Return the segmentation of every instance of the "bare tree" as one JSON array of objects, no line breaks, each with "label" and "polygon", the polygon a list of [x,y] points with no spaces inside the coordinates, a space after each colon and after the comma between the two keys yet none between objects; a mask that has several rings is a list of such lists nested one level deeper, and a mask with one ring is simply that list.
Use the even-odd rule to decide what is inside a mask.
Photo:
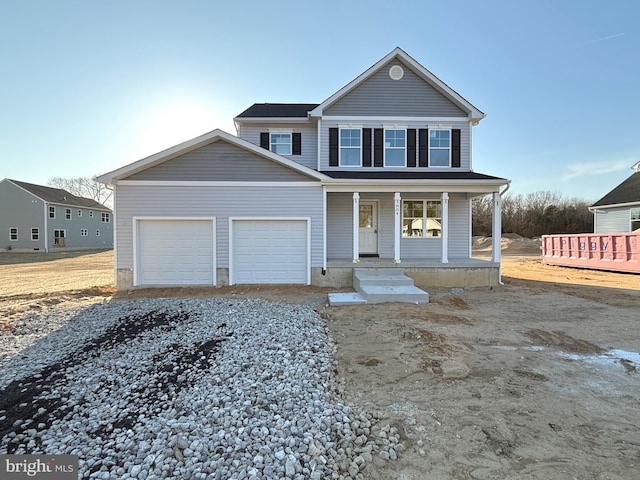
[{"label": "bare tree", "polygon": [[72,178],[54,177],[48,180],[48,185],[57,188],[63,189],[77,196],[92,199],[101,204],[113,209],[112,191],[107,188],[104,184],[98,182],[96,177],[82,177]]}]

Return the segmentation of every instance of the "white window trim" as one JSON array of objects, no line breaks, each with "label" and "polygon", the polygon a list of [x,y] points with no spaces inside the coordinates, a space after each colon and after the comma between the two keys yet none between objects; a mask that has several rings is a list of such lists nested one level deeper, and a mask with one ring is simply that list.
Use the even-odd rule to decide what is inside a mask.
[{"label": "white window trim", "polygon": [[[393,168],[402,168],[407,166],[407,127],[397,127],[391,126],[389,127],[384,127],[383,134],[383,163],[384,167]],[[387,147],[385,144],[387,131],[404,131],[405,135],[404,140],[404,147],[402,148],[404,151],[404,161],[403,165],[387,165],[387,149],[400,150],[400,147]]]},{"label": "white window trim", "polygon": [[70,221],[70,219],[71,221],[73,216],[72,213],[72,209],[70,208],[65,208],[65,219]]},{"label": "white window trim", "polygon": [[110,223],[110,213],[108,212],[102,212],[101,215],[101,222],[104,223]]},{"label": "white window trim", "polygon": [[[16,242],[19,241],[19,228],[17,227],[10,227],[9,230],[9,240],[12,241]],[[13,232],[15,229],[15,238],[11,238],[13,237]]]},{"label": "white window trim", "polygon": [[[39,241],[40,239],[40,232],[39,227],[31,227],[30,232],[32,241]],[[33,238],[34,236],[34,230],[37,238]]]},{"label": "white window trim", "polygon": [[80,236],[83,237],[89,236],[88,235],[88,229],[84,228],[80,229]]},{"label": "white window trim", "polygon": [[[61,244],[59,242],[60,237],[61,238],[67,238],[66,229],[55,229],[53,230],[54,234],[54,246]],[[57,237],[55,236],[56,232],[62,232],[62,235]],[[56,245],[56,239],[58,239],[58,243]]]},{"label": "white window trim", "polygon": [[92,218],[93,218],[94,214],[94,213],[93,211],[89,211],[89,217]]},{"label": "white window trim", "polygon": [[[429,126],[428,130],[429,130],[428,140],[429,164],[429,168],[451,168],[452,144],[452,128],[448,127],[435,126],[433,127]],[[431,162],[432,157],[431,152],[432,148],[435,150],[446,150],[442,147],[431,147],[431,131],[448,131],[449,133],[448,161],[448,165],[432,165]]]},{"label": "white window trim", "polygon": [[80,209],[77,210],[78,217],[81,217],[82,215],[82,210]]},{"label": "white window trim", "polygon": [[[285,155],[292,156],[293,138],[293,131],[289,129],[290,130],[284,129],[269,129],[269,149],[270,151],[279,155]],[[272,134],[285,135],[289,135],[289,153],[278,153],[272,150]]]},{"label": "white window trim", "polygon": [[[434,199],[430,198],[422,199],[402,198],[401,203],[401,212],[400,235],[401,239],[413,240],[416,239],[422,240],[429,239],[438,240],[442,238],[442,236],[426,236],[427,219],[432,218],[439,218],[437,217],[427,217],[427,202],[436,202],[440,203],[441,207],[441,214],[442,212],[442,199]],[[403,209],[404,202],[423,202],[423,218],[422,216],[423,223],[422,230],[423,236],[402,236],[402,228],[404,224],[405,217],[404,216],[404,207]],[[440,221],[442,222],[442,217],[440,217]],[[409,217],[412,218],[417,218],[415,217]]]},{"label": "white window trim", "polygon": [[[634,232],[633,226],[633,222],[640,222],[640,207],[631,207],[629,211],[629,226],[630,232]],[[635,219],[633,217],[633,212],[637,210],[637,217],[639,218]]]},{"label": "white window trim", "polygon": [[[338,155],[339,161],[338,165],[341,167],[362,167],[362,158],[363,144],[362,146],[363,139],[362,126],[350,125],[338,125]],[[341,133],[342,130],[360,130],[360,142],[358,147],[359,151],[359,164],[355,165],[343,165],[342,160],[342,154]],[[346,148],[350,149],[354,149],[357,147],[349,146],[345,147]]]},{"label": "white window trim", "polygon": [[99,237],[100,235],[100,231],[98,228],[96,231],[96,237]]},{"label": "white window trim", "polygon": [[48,218],[53,219],[57,218],[56,217],[56,210],[55,206],[49,206],[48,209]]}]

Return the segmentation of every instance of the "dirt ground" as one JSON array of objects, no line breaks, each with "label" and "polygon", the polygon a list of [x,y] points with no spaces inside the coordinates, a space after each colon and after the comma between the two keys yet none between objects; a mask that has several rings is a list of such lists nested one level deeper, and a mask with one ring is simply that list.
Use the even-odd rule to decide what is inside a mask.
[{"label": "dirt ground", "polygon": [[[399,304],[327,307],[322,299],[330,289],[310,287],[228,287],[221,289],[183,289],[113,294],[112,252],[93,252],[36,262],[32,253],[20,264],[0,254],[0,328],[10,329],[12,320],[30,311],[153,295],[219,295],[296,302],[318,302],[337,346],[338,372],[344,379],[346,401],[380,414],[400,431],[405,448],[396,462],[376,461],[365,470],[366,479],[561,479],[640,479],[640,275],[583,270],[543,265],[540,261],[539,242],[517,238],[503,239],[503,287],[456,290],[427,288],[432,300],[427,305]],[[487,255],[486,239],[476,239],[477,255]]]}]

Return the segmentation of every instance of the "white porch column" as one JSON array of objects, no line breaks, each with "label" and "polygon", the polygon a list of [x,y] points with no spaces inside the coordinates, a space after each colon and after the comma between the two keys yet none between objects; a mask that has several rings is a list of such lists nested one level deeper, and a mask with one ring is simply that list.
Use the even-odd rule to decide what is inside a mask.
[{"label": "white porch column", "polygon": [[394,195],[394,263],[401,263],[400,254],[400,245],[402,225],[401,224],[401,197],[399,192],[395,192]]},{"label": "white porch column", "polygon": [[359,263],[359,199],[360,197],[358,192],[354,192],[353,195],[353,263]]},{"label": "white porch column", "polygon": [[448,192],[442,192],[441,197],[441,238],[442,242],[441,257],[441,263],[448,263],[448,203],[449,197]]},{"label": "white porch column", "polygon": [[492,262],[500,262],[501,258],[501,233],[502,229],[501,224],[501,206],[502,200],[499,192],[494,192],[493,195],[492,222]]}]

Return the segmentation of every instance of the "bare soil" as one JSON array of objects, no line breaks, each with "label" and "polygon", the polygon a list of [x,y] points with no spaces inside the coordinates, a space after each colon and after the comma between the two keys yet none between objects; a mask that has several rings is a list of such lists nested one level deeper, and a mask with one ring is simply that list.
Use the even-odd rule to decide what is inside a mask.
[{"label": "bare soil", "polygon": [[[327,307],[323,299],[330,289],[297,286],[143,290],[116,294],[113,285],[113,252],[78,253],[60,258],[30,256],[18,264],[19,254],[0,254],[0,328],[11,329],[11,321],[31,311],[148,296],[218,295],[241,298],[252,297],[296,303],[312,302],[319,305],[337,346],[338,373],[344,378],[346,401],[382,415],[401,432],[405,449],[394,463],[377,460],[365,470],[365,479],[388,479],[638,479],[640,473],[640,275],[584,270],[542,265],[538,240],[507,238],[503,240],[503,287],[458,290],[426,288],[432,299],[428,305],[397,304]],[[487,255],[486,239],[477,239],[477,255]]]}]

